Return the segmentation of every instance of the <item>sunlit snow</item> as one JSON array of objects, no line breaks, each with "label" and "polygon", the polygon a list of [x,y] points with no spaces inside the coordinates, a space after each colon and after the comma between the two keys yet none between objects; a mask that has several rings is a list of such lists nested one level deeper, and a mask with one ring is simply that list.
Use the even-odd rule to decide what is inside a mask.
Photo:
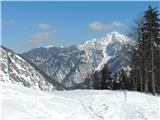
[{"label": "sunlit snow", "polygon": [[62,91],[45,92],[34,90],[21,86],[9,84],[0,81],[2,97],[2,111],[0,111],[2,115],[2,119],[19,120],[27,119],[36,120],[42,119],[49,120],[111,120],[109,119],[116,120],[151,120],[153,119],[158,120],[159,116],[159,108],[160,96],[153,96],[149,94],[140,93],[134,92],[112,91],[104,90],[105,91],[91,90],[84,90]]}]

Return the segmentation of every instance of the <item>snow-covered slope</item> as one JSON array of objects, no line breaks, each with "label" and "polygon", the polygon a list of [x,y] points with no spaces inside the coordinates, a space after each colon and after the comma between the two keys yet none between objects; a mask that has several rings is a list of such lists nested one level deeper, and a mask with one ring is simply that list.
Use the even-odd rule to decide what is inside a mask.
[{"label": "snow-covered slope", "polygon": [[55,81],[51,79],[37,68],[30,63],[25,60],[18,55],[13,52],[10,50],[4,47],[0,47],[0,81],[13,83],[16,84],[20,84],[24,86],[39,90],[50,90],[61,89],[65,89]]},{"label": "snow-covered slope", "polygon": [[33,90],[22,86],[18,86],[11,84],[7,84],[0,81],[1,88],[2,98],[1,96],[2,102],[2,110],[0,115],[2,115],[2,119],[17,120],[29,120],[27,119],[34,120],[156,120],[160,119],[160,113],[159,109],[160,97],[141,93],[133,92],[114,91],[110,91],[104,90],[105,91],[84,90],[62,91],[58,91],[46,92]]},{"label": "snow-covered slope", "polygon": [[103,37],[99,39],[95,39],[87,41],[84,43],[79,45],[73,46],[66,48],[59,47],[41,48],[37,48],[23,54],[21,55],[35,64],[42,70],[47,73],[50,77],[54,78],[60,82],[67,87],[69,87],[73,88],[79,84],[83,84],[86,78],[90,75],[95,71],[101,69],[105,63],[108,63],[109,67],[110,68],[112,73],[114,73],[118,71],[121,67],[125,67],[129,64],[131,55],[130,53],[132,48],[133,48],[135,43],[129,38],[128,37],[117,32],[113,32],[109,34],[107,34]]}]

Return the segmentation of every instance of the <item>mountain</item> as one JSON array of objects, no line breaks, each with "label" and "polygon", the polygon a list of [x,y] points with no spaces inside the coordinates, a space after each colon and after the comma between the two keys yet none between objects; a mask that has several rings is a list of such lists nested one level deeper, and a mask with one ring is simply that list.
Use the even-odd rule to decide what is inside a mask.
[{"label": "mountain", "polygon": [[94,71],[101,70],[104,64],[107,63],[110,69],[113,74],[117,72],[121,67],[127,67],[130,62],[131,55],[130,53],[135,44],[133,40],[132,40],[126,36],[117,32],[112,32],[99,39],[93,39],[79,45],[72,46],[67,48],[57,47],[52,47],[44,48],[46,47],[36,48],[31,50],[27,52],[22,54],[23,57],[32,62],[39,68],[46,73],[51,77],[54,78],[64,85],[69,88],[73,88],[79,84],[82,84],[89,75],[93,74]]},{"label": "mountain", "polygon": [[47,75],[34,65],[28,61],[24,59],[18,55],[16,54],[12,51],[6,48],[1,46],[0,49],[0,61],[1,65],[0,70],[0,75],[1,81],[9,83],[13,83],[17,85],[19,84],[24,86],[38,90],[62,90],[65,88],[56,81],[47,76]]}]

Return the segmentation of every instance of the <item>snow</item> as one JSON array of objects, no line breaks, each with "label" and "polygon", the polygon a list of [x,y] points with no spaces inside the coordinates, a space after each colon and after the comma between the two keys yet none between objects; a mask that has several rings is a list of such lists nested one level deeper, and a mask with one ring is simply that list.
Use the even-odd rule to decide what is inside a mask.
[{"label": "snow", "polygon": [[44,47],[47,48],[47,49],[55,46],[53,45],[49,45]]},{"label": "snow", "polygon": [[63,46],[59,45],[61,46],[55,45],[50,45],[43,47],[48,49],[54,47],[58,47],[63,48]]},{"label": "snow", "polygon": [[107,62],[111,57],[112,56],[108,56],[106,50],[105,46],[103,49],[103,53],[102,51],[104,57],[103,58],[101,62],[95,70],[96,71],[100,71],[102,68]]},{"label": "snow", "polygon": [[53,85],[47,81],[47,80],[37,69],[22,58],[13,52],[5,48],[0,47],[1,52],[0,53],[0,81],[3,81],[16,84],[17,85],[24,85],[24,86],[39,90],[56,90],[58,87],[55,85]]},{"label": "snow", "polygon": [[0,111],[2,114],[2,119],[9,120],[39,120],[39,119],[44,120],[112,120],[132,120],[157,120],[160,118],[159,110],[160,96],[153,96],[149,94],[140,93],[134,92],[112,91],[102,90],[104,91],[88,90],[83,90],[61,91],[57,91],[49,92],[39,91],[20,86],[2,82],[0,82],[1,87],[2,101],[2,111]]}]

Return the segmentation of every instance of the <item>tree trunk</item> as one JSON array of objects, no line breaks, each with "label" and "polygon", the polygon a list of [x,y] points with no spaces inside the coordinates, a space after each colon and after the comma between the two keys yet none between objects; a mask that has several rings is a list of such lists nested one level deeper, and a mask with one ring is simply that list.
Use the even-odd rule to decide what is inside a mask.
[{"label": "tree trunk", "polygon": [[156,91],[155,86],[155,74],[154,70],[155,72],[154,67],[154,53],[153,46],[154,46],[152,38],[151,39],[151,69],[152,73],[151,77],[152,81],[152,94],[154,95]]},{"label": "tree trunk", "polygon": [[135,74],[132,79],[133,79],[133,82],[134,90],[137,91],[137,87],[136,83]]},{"label": "tree trunk", "polygon": [[143,58],[142,54],[142,50],[141,39],[142,39],[141,34],[141,26],[140,29],[138,33],[138,38],[139,36],[138,40],[139,38],[139,66],[140,70],[139,68],[140,72],[139,74],[140,80],[140,91],[143,92],[143,84],[142,71],[142,56]]},{"label": "tree trunk", "polygon": [[144,74],[145,78],[145,85],[144,83],[145,92],[148,92],[148,84],[149,80],[148,82],[147,71],[147,65],[145,64],[144,68],[145,66],[145,76]]},{"label": "tree trunk", "polygon": [[143,81],[142,74],[142,70],[140,70],[140,85],[141,83],[140,87],[140,91],[143,92]]}]

